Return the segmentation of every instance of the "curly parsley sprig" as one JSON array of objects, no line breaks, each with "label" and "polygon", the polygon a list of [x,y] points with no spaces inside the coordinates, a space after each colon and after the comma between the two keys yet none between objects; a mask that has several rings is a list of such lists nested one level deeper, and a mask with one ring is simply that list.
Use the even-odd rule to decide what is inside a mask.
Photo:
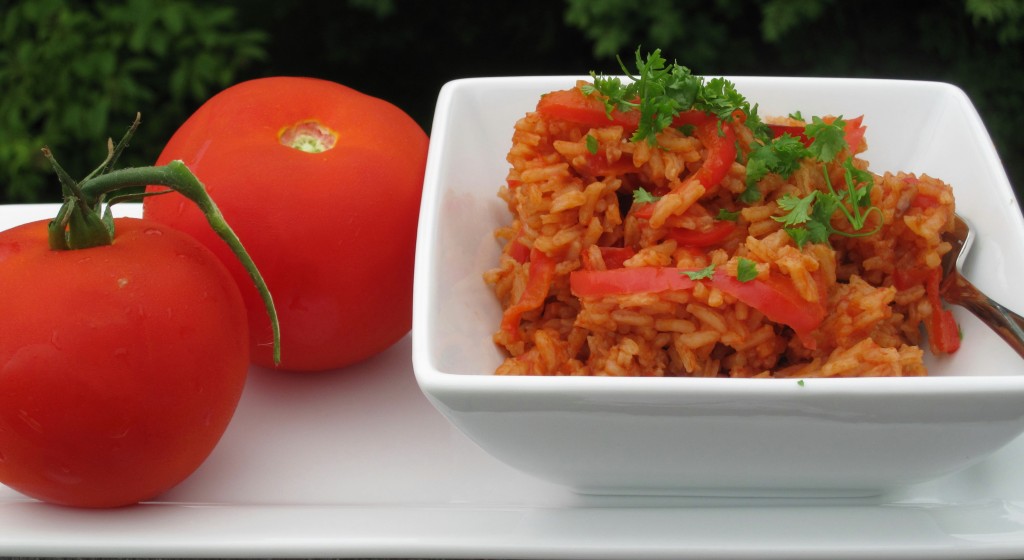
[{"label": "curly parsley sprig", "polygon": [[673,125],[673,121],[680,113],[693,109],[714,115],[720,120],[729,120],[736,110],[742,111],[746,117],[746,124],[760,134],[767,131],[757,115],[757,110],[736,89],[732,82],[723,78],[715,78],[706,82],[702,77],[694,75],[690,69],[674,62],[669,65],[658,48],[643,58],[640,48],[635,53],[636,74],[632,73],[619,57],[619,64],[630,82],[624,84],[619,77],[599,75],[591,71],[593,82],[580,88],[587,95],[599,94],[609,115],[615,110],[623,111],[638,110],[640,115],[638,126],[630,140],[637,141],[644,140],[652,145],[656,144],[656,134]]}]

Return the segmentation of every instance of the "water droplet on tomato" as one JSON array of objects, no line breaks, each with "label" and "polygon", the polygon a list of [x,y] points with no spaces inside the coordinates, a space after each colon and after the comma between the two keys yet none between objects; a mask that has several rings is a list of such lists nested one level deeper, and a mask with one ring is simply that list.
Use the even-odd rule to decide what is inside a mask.
[{"label": "water droplet on tomato", "polygon": [[54,348],[58,350],[62,350],[63,348],[62,344],[61,344],[59,335],[57,331],[53,331],[50,339],[50,343]]},{"label": "water droplet on tomato", "polygon": [[147,235],[159,236],[163,234],[164,233],[160,230],[155,228],[148,228],[143,231]]}]

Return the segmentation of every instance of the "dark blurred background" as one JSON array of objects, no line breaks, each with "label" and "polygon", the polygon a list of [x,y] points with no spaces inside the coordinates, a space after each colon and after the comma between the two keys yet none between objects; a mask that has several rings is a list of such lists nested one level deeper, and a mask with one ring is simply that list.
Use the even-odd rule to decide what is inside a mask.
[{"label": "dark blurred background", "polygon": [[461,77],[505,75],[620,73],[615,55],[629,60],[636,48],[657,49],[699,74],[879,77],[944,81],[958,85],[972,98],[994,139],[1013,184],[1024,189],[1024,135],[1016,132],[1024,127],[1024,0],[760,0],[522,0],[515,2],[456,0],[349,0],[284,2],[271,0],[0,0],[0,202],[56,201],[60,191],[39,149],[48,144],[73,176],[84,176],[104,158],[106,137],[119,138],[138,110],[144,122],[122,164],[151,164],[173,132],[205,99],[231,84],[251,78],[275,75],[302,75],[330,79],[394,103],[412,115],[429,133],[436,95],[445,81]]}]

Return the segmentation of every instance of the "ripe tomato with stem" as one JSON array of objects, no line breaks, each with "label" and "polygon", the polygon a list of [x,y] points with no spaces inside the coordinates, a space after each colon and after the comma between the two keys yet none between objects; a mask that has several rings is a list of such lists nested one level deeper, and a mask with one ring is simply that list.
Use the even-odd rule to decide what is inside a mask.
[{"label": "ripe tomato with stem", "polygon": [[182,194],[202,209],[210,224],[246,265],[263,298],[270,322],[276,325],[273,303],[259,273],[196,177],[180,161],[157,167],[113,169],[113,165],[137,125],[138,120],[115,150],[111,143],[108,159],[82,182],[74,181],[44,149],[60,178],[65,200],[54,220],[32,222],[0,232],[0,291],[5,297],[0,322],[0,482],[30,497],[57,504],[81,507],[116,507],[154,498],[191,475],[210,454],[228,426],[241,396],[249,366],[246,311],[236,283],[219,260],[193,238],[156,222],[131,218],[113,218],[110,205],[124,199],[115,194],[126,188],[158,183]]}]

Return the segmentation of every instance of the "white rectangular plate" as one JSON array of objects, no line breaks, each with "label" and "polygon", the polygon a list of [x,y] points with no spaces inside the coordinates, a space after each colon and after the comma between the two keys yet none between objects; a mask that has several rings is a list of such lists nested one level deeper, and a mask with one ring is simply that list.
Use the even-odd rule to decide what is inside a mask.
[{"label": "white rectangular plate", "polygon": [[[76,510],[38,503],[0,485],[0,556],[128,557],[462,557],[629,558],[802,557],[975,558],[1024,556],[1024,439],[1018,440],[982,464],[940,480],[870,499],[782,500],[582,496],[520,474],[490,458],[450,426],[420,393],[412,372],[408,336],[385,353],[342,371],[319,374],[289,374],[254,368],[234,420],[214,453],[193,476],[155,502],[113,510]],[[56,205],[0,206],[0,230],[28,221],[53,217]],[[128,206],[128,215],[138,215],[138,207]]]}]

